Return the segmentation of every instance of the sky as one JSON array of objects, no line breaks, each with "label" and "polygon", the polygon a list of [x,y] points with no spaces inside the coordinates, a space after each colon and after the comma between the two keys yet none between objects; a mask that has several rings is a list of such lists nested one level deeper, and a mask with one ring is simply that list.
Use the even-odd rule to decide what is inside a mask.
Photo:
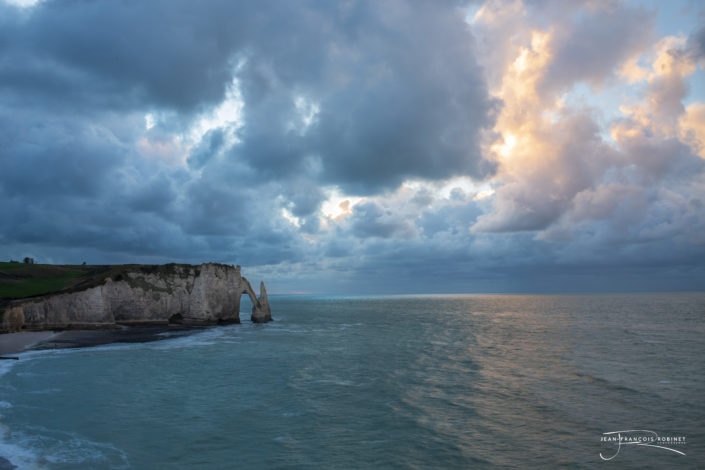
[{"label": "sky", "polygon": [[0,260],[34,257],[37,262],[80,264],[221,262],[240,265],[250,280],[264,279],[270,292],[339,294],[585,292],[705,290],[705,5],[697,1],[615,0],[361,1],[183,1],[0,0]]}]

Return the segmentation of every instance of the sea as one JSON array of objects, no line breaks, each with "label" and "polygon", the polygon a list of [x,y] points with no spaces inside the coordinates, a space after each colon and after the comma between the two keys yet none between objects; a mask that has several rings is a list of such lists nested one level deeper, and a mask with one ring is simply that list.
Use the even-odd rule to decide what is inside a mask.
[{"label": "sea", "polygon": [[705,468],[705,293],[573,295],[297,296],[269,296],[275,321],[267,324],[250,324],[243,299],[243,324],[208,329],[155,342],[21,353],[19,361],[0,361],[0,453],[6,468],[37,469],[400,469]]}]

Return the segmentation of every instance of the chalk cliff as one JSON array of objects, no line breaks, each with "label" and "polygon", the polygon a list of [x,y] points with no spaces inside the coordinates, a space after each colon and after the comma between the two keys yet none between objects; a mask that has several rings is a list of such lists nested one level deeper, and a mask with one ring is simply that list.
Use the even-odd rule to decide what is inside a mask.
[{"label": "chalk cliff", "polygon": [[34,299],[19,299],[5,313],[1,330],[9,331],[18,329],[35,330],[65,328],[103,328],[118,325],[163,324],[171,323],[198,324],[239,323],[240,299],[243,294],[247,294],[253,302],[251,321],[260,323],[271,321],[271,311],[263,282],[260,289],[260,299],[256,298],[253,290],[247,279],[241,275],[240,268],[221,264],[208,263],[197,266],[184,265],[138,266],[113,274],[98,285],[74,292],[60,293]]}]

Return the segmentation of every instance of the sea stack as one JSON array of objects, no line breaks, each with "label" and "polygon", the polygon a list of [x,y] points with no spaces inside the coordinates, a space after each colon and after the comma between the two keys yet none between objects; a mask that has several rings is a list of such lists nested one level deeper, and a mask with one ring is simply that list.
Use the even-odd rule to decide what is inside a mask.
[{"label": "sea stack", "polygon": [[268,301],[267,294],[264,282],[261,282],[260,287],[260,296],[257,302],[253,302],[251,321],[257,323],[264,323],[268,322],[272,320],[271,315],[271,310]]}]

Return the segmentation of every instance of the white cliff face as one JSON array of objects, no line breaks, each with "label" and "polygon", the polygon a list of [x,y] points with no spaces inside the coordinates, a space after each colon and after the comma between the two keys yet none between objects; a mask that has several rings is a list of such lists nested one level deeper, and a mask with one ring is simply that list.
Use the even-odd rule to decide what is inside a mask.
[{"label": "white cliff face", "polygon": [[[13,318],[23,317],[23,329],[34,329],[109,327],[118,324],[153,324],[174,322],[192,324],[239,323],[240,296],[246,292],[253,301],[253,321],[270,321],[271,315],[265,289],[262,283],[262,297],[267,308],[256,298],[248,281],[240,273],[240,267],[209,263],[198,266],[172,265],[142,269],[138,267],[106,281],[101,285],[77,292],[53,295],[34,301],[23,302],[13,306]],[[260,313],[255,320],[255,309]]]},{"label": "white cliff face", "polygon": [[113,317],[108,310],[102,291],[102,287],[98,287],[75,293],[58,295],[34,302],[22,304],[14,308],[21,309],[24,317],[24,323],[23,328],[34,329],[48,329],[58,327],[70,327],[75,324],[79,324],[85,327],[98,327],[108,324],[114,324]]}]

